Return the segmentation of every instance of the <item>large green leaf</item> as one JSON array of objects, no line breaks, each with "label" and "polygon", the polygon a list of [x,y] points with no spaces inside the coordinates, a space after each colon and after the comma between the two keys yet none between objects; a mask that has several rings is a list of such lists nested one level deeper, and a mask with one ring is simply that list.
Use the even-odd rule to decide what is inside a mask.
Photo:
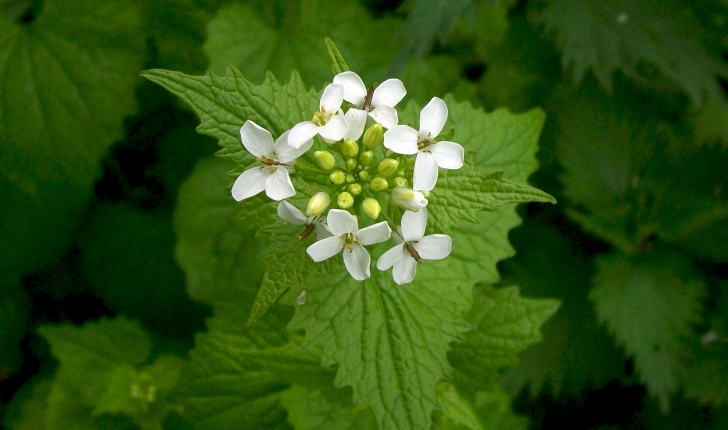
[{"label": "large green leaf", "polygon": [[132,89],[139,79],[137,75],[146,56],[139,5],[132,0],[69,2],[48,0],[36,11],[32,22],[9,22],[9,14],[0,16],[0,159],[0,195],[6,203],[0,211],[0,241],[5,255],[11,256],[0,265],[0,270],[23,272],[32,270],[59,256],[68,244],[98,174],[98,163],[106,150],[123,132],[122,119],[136,110],[137,106]]},{"label": "large green leaf", "polygon": [[324,394],[321,389],[297,385],[293,385],[286,393],[282,401],[288,412],[288,422],[298,430],[377,430],[377,425],[370,408],[366,404],[354,407],[348,398],[332,398]]}]

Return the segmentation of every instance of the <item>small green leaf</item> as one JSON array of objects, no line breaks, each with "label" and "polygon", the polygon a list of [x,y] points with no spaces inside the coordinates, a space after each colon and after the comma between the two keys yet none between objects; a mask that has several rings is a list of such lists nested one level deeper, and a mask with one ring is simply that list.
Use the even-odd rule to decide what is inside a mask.
[{"label": "small green leaf", "polygon": [[430,215],[428,224],[435,232],[450,233],[454,227],[458,226],[461,220],[473,223],[478,223],[477,213],[481,211],[494,211],[499,207],[510,203],[543,202],[556,203],[555,199],[547,193],[526,185],[519,185],[503,179],[503,172],[483,173],[473,166],[468,157],[464,166],[456,170],[445,170],[439,175],[436,187],[429,196],[428,212]]},{"label": "small green leaf", "polygon": [[705,286],[694,272],[691,262],[681,255],[661,252],[655,252],[634,262],[621,254],[609,255],[598,260],[599,270],[593,281],[595,286],[589,297],[595,304],[595,309],[600,321],[606,324],[609,330],[634,358],[636,368],[650,393],[658,397],[663,409],[668,409],[669,395],[677,389],[680,369],[679,356],[682,347],[681,338],[691,335],[691,325],[699,321],[700,299],[705,295]]},{"label": "small green leaf", "polygon": [[446,429],[451,427],[461,426],[471,430],[485,430],[472,407],[467,400],[461,397],[453,385],[445,382],[440,382],[437,387],[437,395],[441,410],[441,421],[437,422],[433,427],[435,429]]},{"label": "small green leaf", "polygon": [[329,56],[330,66],[331,64],[331,70],[334,75],[350,70],[343,57],[338,49],[334,43],[330,38],[326,37],[325,42]]},{"label": "small green leaf", "polygon": [[323,393],[321,389],[298,385],[294,385],[288,390],[283,398],[282,403],[288,411],[288,421],[297,430],[374,430],[378,428],[371,410],[367,405],[353,406],[348,395],[333,399]]}]

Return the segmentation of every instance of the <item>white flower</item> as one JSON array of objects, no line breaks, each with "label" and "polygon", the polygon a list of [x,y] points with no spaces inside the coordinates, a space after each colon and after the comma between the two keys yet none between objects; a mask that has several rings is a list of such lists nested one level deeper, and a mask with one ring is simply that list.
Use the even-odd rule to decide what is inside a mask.
[{"label": "white flower", "polygon": [[345,266],[354,279],[362,281],[370,276],[370,265],[371,259],[368,253],[362,245],[368,245],[385,241],[391,236],[391,230],[385,221],[373,225],[359,230],[357,219],[345,210],[331,209],[328,214],[327,225],[333,236],[318,241],[307,248],[307,252],[315,262],[319,262],[332,257],[342,251]]},{"label": "white flower", "polygon": [[384,271],[393,266],[393,278],[398,285],[411,282],[415,276],[417,265],[422,259],[437,260],[447,257],[451,253],[452,240],[448,235],[436,234],[423,237],[427,222],[427,209],[422,209],[417,212],[405,211],[401,223],[401,233],[393,235],[398,244],[381,255],[377,263],[377,269]]},{"label": "white flower", "polygon": [[390,79],[386,80],[376,87],[370,96],[364,83],[356,73],[349,71],[336,74],[332,83],[341,85],[345,88],[343,98],[353,106],[346,112],[346,118],[349,128],[346,136],[357,141],[362,134],[365,126],[367,115],[388,129],[397,125],[398,117],[394,106],[402,100],[406,93],[403,83],[398,79]]},{"label": "white flower", "polygon": [[243,172],[234,183],[232,189],[232,195],[237,202],[255,195],[264,190],[269,198],[276,200],[283,200],[296,194],[290,179],[289,172],[294,172],[295,159],[304,153],[312,146],[313,142],[309,140],[296,148],[292,147],[288,143],[289,132],[285,132],[273,143],[272,134],[248,119],[240,130],[242,145],[264,165],[253,167]]},{"label": "white flower", "polygon": [[335,84],[330,84],[325,88],[320,101],[320,110],[316,113],[311,121],[305,121],[298,124],[290,131],[289,144],[297,148],[317,135],[321,135],[324,140],[330,143],[335,142],[342,139],[347,132],[348,126],[343,114],[340,110],[343,101],[344,91],[343,86]]},{"label": "white flower", "polygon": [[296,225],[306,225],[307,227],[298,239],[303,240],[314,229],[316,236],[316,241],[331,236],[331,234],[326,227],[325,222],[325,217],[320,215],[314,215],[307,217],[298,209],[286,201],[281,201],[277,209],[278,216],[289,223]]},{"label": "white flower", "polygon": [[435,142],[434,140],[441,131],[447,119],[448,113],[447,107],[441,99],[434,96],[421,112],[420,117],[420,128],[419,133],[409,126],[399,125],[388,130],[384,135],[384,146],[396,153],[407,155],[417,154],[414,170],[413,189],[429,191],[433,189],[437,181],[438,173],[438,168],[451,169],[458,169],[462,167],[464,160],[464,148],[457,143],[446,141]]}]

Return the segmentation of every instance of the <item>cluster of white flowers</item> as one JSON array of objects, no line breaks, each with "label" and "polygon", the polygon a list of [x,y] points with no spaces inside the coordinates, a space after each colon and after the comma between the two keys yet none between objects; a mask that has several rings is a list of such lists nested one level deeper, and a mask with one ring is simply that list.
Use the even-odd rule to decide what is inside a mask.
[{"label": "cluster of white flowers", "polygon": [[[452,242],[449,236],[441,234],[424,236],[427,223],[427,198],[436,185],[439,169],[457,169],[463,166],[464,150],[460,144],[438,139],[447,119],[448,110],[443,100],[434,96],[420,113],[419,131],[407,125],[400,125],[395,107],[406,95],[405,87],[399,79],[389,79],[368,89],[356,73],[348,71],[335,76],[332,83],[325,88],[318,107],[311,120],[302,122],[283,134],[274,142],[271,133],[251,121],[246,121],[240,131],[243,146],[261,164],[244,171],[233,184],[232,196],[239,201],[264,191],[269,198],[279,201],[278,214],[285,221],[306,227],[297,240],[304,239],[315,231],[316,241],[306,249],[308,254],[316,263],[342,253],[344,264],[354,279],[363,280],[370,276],[371,257],[365,247],[392,239],[398,244],[378,258],[377,268],[383,271],[393,268],[393,277],[397,284],[409,283],[414,279],[418,262],[445,258],[450,254]],[[305,214],[286,200],[296,194],[289,175],[296,172],[296,159],[309,152],[317,135],[329,146],[308,155],[311,167],[299,164],[298,171],[312,176],[311,184],[328,184],[309,200]],[[357,210],[374,221],[381,217],[383,221],[361,228]],[[349,103],[346,112],[341,108],[345,101]],[[337,208],[328,209],[332,201],[336,202]]]}]

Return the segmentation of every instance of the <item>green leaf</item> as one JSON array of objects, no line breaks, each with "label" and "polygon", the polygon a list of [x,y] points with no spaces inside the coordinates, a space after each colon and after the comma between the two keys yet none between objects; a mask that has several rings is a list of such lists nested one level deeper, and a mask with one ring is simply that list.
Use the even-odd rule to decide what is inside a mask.
[{"label": "green leaf", "polygon": [[654,68],[658,70],[662,78],[679,85],[696,103],[702,101],[706,93],[717,97],[721,92],[717,77],[728,77],[728,67],[720,56],[719,35],[704,28],[699,19],[701,12],[690,4],[676,0],[664,1],[657,4],[648,4],[635,0],[584,1],[574,0],[551,2],[541,13],[547,29],[556,33],[556,43],[562,51],[562,63],[564,67],[572,69],[573,79],[579,84],[588,71],[592,71],[605,88],[612,90],[612,77],[615,71],[619,70],[629,77],[648,83],[655,80]]},{"label": "green leaf", "polygon": [[[350,385],[353,389],[354,405],[369,403],[382,429],[428,428],[431,421],[431,413],[436,404],[435,384],[450,370],[445,354],[445,346],[466,329],[462,316],[471,304],[471,285],[456,278],[445,282],[429,282],[418,276],[413,283],[396,286],[388,272],[372,271],[372,277],[363,282],[355,281],[341,264],[331,274],[310,277],[304,288],[307,292],[306,304],[297,308],[294,318],[289,325],[290,330],[306,329],[306,337],[303,348],[323,352],[322,363],[325,367],[338,363],[336,386]],[[433,262],[432,267],[448,264],[443,260]],[[298,291],[291,289],[286,297],[295,297]]]},{"label": "green leaf", "polygon": [[608,329],[634,358],[635,366],[650,393],[658,397],[663,409],[668,409],[669,395],[676,390],[679,382],[681,338],[691,335],[691,325],[699,321],[700,300],[704,295],[705,286],[695,273],[690,261],[681,255],[661,252],[654,252],[634,262],[622,255],[614,254],[598,259],[599,270],[593,281],[595,286],[589,297],[595,304],[595,309],[600,321],[606,324]]},{"label": "green leaf", "polygon": [[494,289],[490,286],[482,285],[475,290],[473,307],[467,319],[472,330],[464,336],[464,342],[454,344],[448,356],[452,365],[467,376],[480,375],[488,376],[503,368],[516,365],[518,361],[518,354],[529,346],[541,340],[540,330],[543,323],[557,311],[560,302],[550,299],[531,299],[521,298],[517,287]]},{"label": "green leaf", "polygon": [[400,25],[398,20],[390,17],[375,20],[371,18],[369,12],[356,1],[314,0],[305,0],[296,5],[288,3],[278,11],[272,11],[268,5],[259,7],[237,4],[230,4],[220,9],[215,18],[208,26],[208,38],[204,48],[210,59],[210,69],[220,74],[229,66],[239,67],[252,82],[262,81],[265,71],[272,71],[277,77],[288,76],[295,70],[300,74],[306,84],[318,87],[332,79],[331,70],[323,60],[328,52],[323,42],[326,37],[334,40],[352,70],[356,71],[366,82],[380,81],[396,50],[396,42],[391,36]]},{"label": "green leaf", "polygon": [[138,108],[132,91],[146,55],[139,7],[134,0],[71,2],[45,0],[34,21],[26,24],[10,22],[9,14],[0,16],[0,116],[0,198],[7,203],[0,211],[0,241],[4,255],[11,256],[0,263],[0,270],[22,274],[35,270],[61,256],[70,243],[98,174],[99,161],[109,146],[123,134],[122,119]]},{"label": "green leaf", "polygon": [[523,226],[512,231],[509,237],[517,251],[516,256],[499,264],[505,282],[519,285],[521,294],[530,297],[557,297],[562,303],[558,312],[541,326],[542,341],[533,345],[520,354],[518,366],[505,370],[501,382],[508,392],[515,396],[527,387],[534,397],[547,386],[557,394],[566,390],[568,394],[586,389],[600,389],[610,381],[623,376],[625,366],[623,352],[615,347],[613,340],[598,322],[593,310],[593,305],[587,298],[588,290],[594,271],[594,263],[552,225],[527,220]]},{"label": "green leaf", "polygon": [[555,199],[547,193],[526,185],[519,185],[503,179],[503,172],[483,173],[475,168],[468,159],[464,166],[457,170],[445,170],[439,175],[436,187],[429,195],[428,213],[431,215],[427,222],[434,231],[445,233],[450,233],[462,220],[474,223],[478,222],[477,214],[481,211],[495,211],[499,207],[510,203],[543,202],[556,203]]},{"label": "green leaf", "polygon": [[330,66],[331,64],[331,70],[334,75],[350,70],[344,59],[342,55],[332,40],[328,37],[325,37],[325,42],[329,56]]},{"label": "green leaf", "polygon": [[22,366],[23,354],[20,347],[20,340],[24,336],[29,317],[30,305],[30,299],[24,290],[20,280],[13,278],[0,279],[0,342],[3,346],[0,350],[0,382],[10,377]]},{"label": "green leaf", "polygon": [[444,429],[461,426],[470,430],[485,430],[480,422],[475,412],[469,402],[460,395],[452,384],[444,382],[440,382],[437,387],[437,393],[438,399],[441,409],[441,417],[432,428],[437,429]]},{"label": "green leaf", "polygon": [[334,399],[327,395],[320,389],[298,385],[294,385],[288,390],[283,398],[282,403],[288,411],[288,422],[297,430],[374,430],[378,428],[371,410],[367,405],[353,406],[348,396]]},{"label": "green leaf", "polygon": [[318,109],[318,94],[312,89],[306,90],[298,74],[293,73],[288,84],[280,85],[271,74],[267,75],[262,85],[254,85],[247,81],[237,69],[229,68],[224,76],[217,76],[210,72],[202,76],[191,76],[177,72],[162,70],[150,70],[143,73],[144,77],[162,86],[191,106],[202,122],[197,128],[198,132],[217,139],[223,149],[217,153],[220,157],[233,159],[243,168],[254,162],[255,158],[245,150],[241,143],[239,130],[246,120],[251,120],[272,133],[276,138],[299,122],[310,119],[310,115]]}]

